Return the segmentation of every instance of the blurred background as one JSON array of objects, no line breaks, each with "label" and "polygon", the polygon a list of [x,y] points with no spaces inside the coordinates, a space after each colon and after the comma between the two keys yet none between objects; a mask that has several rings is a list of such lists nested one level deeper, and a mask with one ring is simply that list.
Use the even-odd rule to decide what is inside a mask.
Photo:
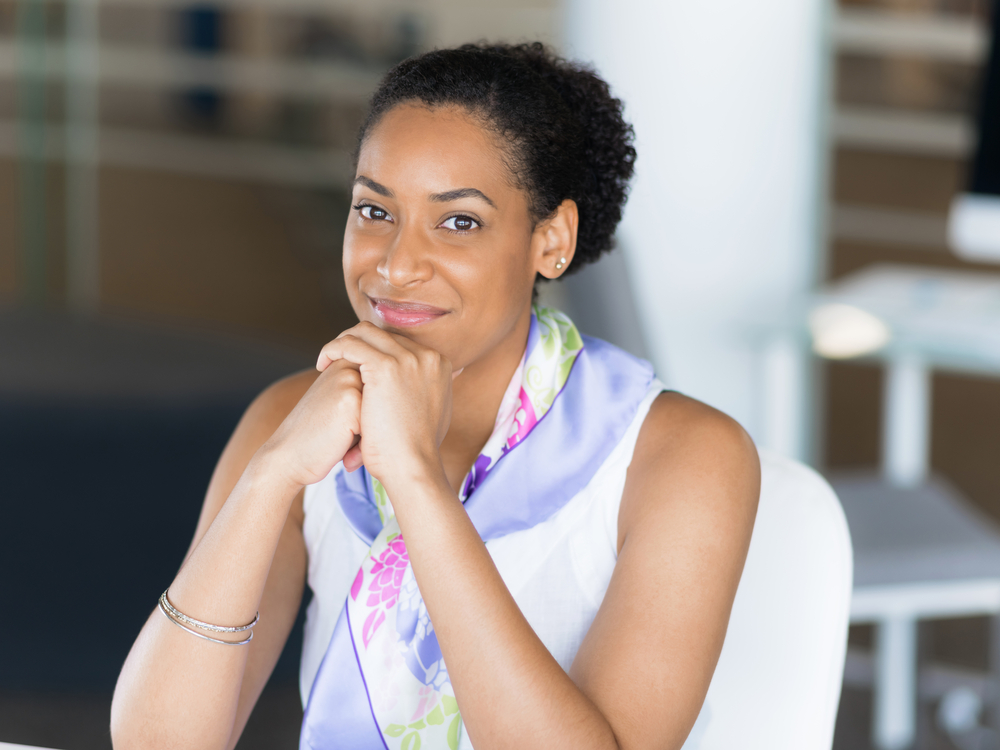
[{"label": "blurred background", "polygon": [[[354,141],[370,93],[390,65],[422,50],[477,40],[540,40],[597,65],[624,99],[637,130],[638,178],[616,251],[594,267],[544,290],[544,299],[569,311],[584,330],[653,360],[665,381],[738,417],[760,444],[810,463],[830,477],[845,503],[856,549],[856,601],[835,748],[982,748],[1000,746],[996,615],[1000,598],[1000,266],[955,250],[948,217],[956,198],[971,191],[993,14],[990,0],[726,0],[700,7],[689,0],[373,0],[363,4],[334,0],[0,0],[0,741],[79,750],[110,747],[108,716],[113,683],[131,643],[187,548],[213,464],[249,400],[271,381],[311,364],[318,347],[354,322],[339,270]],[[297,681],[301,621],[238,747],[295,747],[301,718]],[[928,582],[965,600],[949,609],[910,603],[904,618],[885,615],[885,601]],[[887,539],[914,507],[915,532]]]}]

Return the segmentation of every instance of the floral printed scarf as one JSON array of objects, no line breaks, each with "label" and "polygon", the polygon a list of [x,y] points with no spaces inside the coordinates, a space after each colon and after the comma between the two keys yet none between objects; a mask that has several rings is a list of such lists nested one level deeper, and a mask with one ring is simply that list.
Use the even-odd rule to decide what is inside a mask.
[{"label": "floral printed scarf", "polygon": [[[381,483],[362,469],[351,476],[342,471],[337,478],[339,501],[354,529],[372,546],[356,575],[310,695],[300,742],[301,750],[382,748],[389,750],[457,750],[463,731],[461,715],[434,630],[409,563],[407,551],[387,493]],[[484,540],[530,526],[549,517],[586,483],[620,437],[653,378],[650,366],[602,342],[589,339],[587,347],[571,320],[553,309],[534,308],[526,352],[503,397],[491,437],[462,484],[459,496]],[[575,449],[567,451],[569,462],[540,482],[529,481],[537,463],[525,448],[512,454],[524,457],[524,467],[515,466],[505,457],[552,422],[538,448],[543,449],[555,439]],[[595,406],[598,414],[610,407],[614,418],[589,425],[583,410],[589,397],[601,398],[600,390],[615,391]],[[506,499],[485,497],[494,485],[494,470],[508,478],[505,483],[514,493]],[[573,431],[588,427],[608,428],[607,435],[583,437]],[[567,383],[583,386],[564,398]],[[545,502],[532,502],[533,491],[541,490]],[[587,363],[577,378],[578,358]],[[580,357],[596,347],[596,357]],[[555,419],[542,420],[552,411]]]}]

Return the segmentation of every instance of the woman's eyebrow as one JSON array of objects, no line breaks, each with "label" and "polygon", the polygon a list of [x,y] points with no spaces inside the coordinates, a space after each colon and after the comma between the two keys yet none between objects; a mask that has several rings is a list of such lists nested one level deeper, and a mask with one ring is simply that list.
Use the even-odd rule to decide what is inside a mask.
[{"label": "woman's eyebrow", "polygon": [[432,194],[429,196],[431,201],[438,202],[448,202],[459,199],[471,197],[480,199],[484,201],[494,208],[496,208],[496,204],[487,196],[479,190],[475,188],[463,188],[440,193]]},{"label": "woman's eyebrow", "polygon": [[358,175],[354,181],[355,185],[360,184],[385,197],[391,198],[395,196],[390,189],[379,183],[363,175]]}]

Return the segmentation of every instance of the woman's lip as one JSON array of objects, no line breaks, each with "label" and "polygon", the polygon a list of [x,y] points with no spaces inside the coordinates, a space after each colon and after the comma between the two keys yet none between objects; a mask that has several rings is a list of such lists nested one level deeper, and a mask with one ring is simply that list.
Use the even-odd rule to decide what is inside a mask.
[{"label": "woman's lip", "polygon": [[393,327],[411,327],[421,325],[436,319],[446,314],[447,310],[420,303],[390,300],[370,297],[370,303],[378,316],[384,320],[387,324]]}]

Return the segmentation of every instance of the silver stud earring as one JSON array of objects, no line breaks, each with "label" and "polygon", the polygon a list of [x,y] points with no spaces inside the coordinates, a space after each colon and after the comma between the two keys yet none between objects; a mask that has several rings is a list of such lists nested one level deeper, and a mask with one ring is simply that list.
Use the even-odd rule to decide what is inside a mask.
[{"label": "silver stud earring", "polygon": [[559,261],[555,265],[556,270],[561,270],[566,262],[566,261],[565,257],[561,257]]}]

